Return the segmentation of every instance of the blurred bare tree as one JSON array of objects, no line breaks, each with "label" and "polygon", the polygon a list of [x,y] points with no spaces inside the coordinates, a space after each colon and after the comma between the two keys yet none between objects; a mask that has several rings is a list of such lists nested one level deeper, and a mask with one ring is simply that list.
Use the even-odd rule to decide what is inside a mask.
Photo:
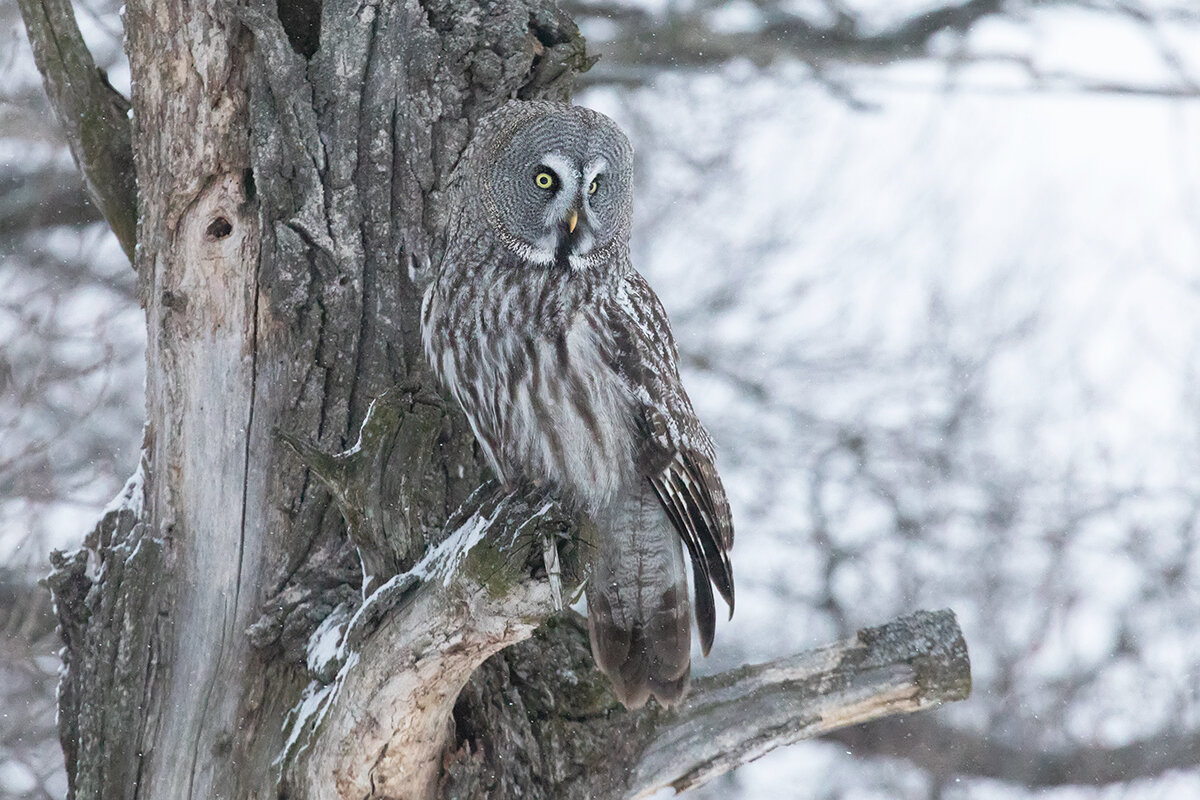
[{"label": "blurred bare tree", "polygon": [[[879,723],[834,735],[839,743],[873,765],[897,758],[915,779],[865,772],[856,779],[899,797],[951,797],[959,780],[996,780],[1018,795],[1066,785],[1105,786],[1196,770],[1200,752],[1200,654],[1174,651],[1200,637],[1198,535],[1200,488],[1186,475],[1174,485],[1100,482],[1007,457],[991,442],[1009,436],[1013,449],[1038,448],[1039,422],[1003,420],[984,389],[1002,377],[1006,357],[1043,323],[1035,306],[996,303],[1011,287],[991,284],[976,290],[973,310],[948,312],[938,285],[922,286],[925,325],[901,343],[847,340],[830,323],[795,342],[765,348],[773,320],[816,295],[853,300],[855,269],[829,276],[779,265],[796,252],[795,218],[821,219],[822,186],[770,209],[754,247],[719,230],[680,267],[671,231],[696,230],[714,210],[712,186],[726,186],[725,206],[748,194],[728,145],[778,109],[751,89],[764,83],[809,86],[864,114],[897,78],[884,67],[909,63],[933,68],[919,79],[956,93],[1025,92],[1132,95],[1194,101],[1200,94],[1196,65],[1175,30],[1200,28],[1200,13],[1191,2],[974,1],[941,3],[745,2],[730,4],[699,0],[689,3],[565,2],[600,60],[586,77],[593,98],[613,106],[642,152],[639,246],[643,261],[692,284],[671,302],[687,366],[720,413],[707,415],[734,471],[737,508],[772,534],[758,543],[757,571],[740,573],[758,596],[780,598],[800,626],[835,636],[919,604],[953,604],[974,628],[975,701],[944,714]],[[57,797],[65,793],[53,737],[55,646],[45,594],[36,584],[49,546],[68,546],[135,467],[142,416],[142,324],[128,261],[105,227],[66,151],[24,42],[15,0],[0,0],[0,259],[0,555],[10,563],[0,574],[0,688],[6,713],[0,721],[0,785],[19,797]],[[1135,32],[1161,63],[1150,79],[1073,71],[1040,57],[1038,43],[1013,36],[980,47],[974,34],[989,25],[1024,32],[1047,13],[1076,13]],[[116,3],[76,4],[97,62],[125,90],[121,27]],[[703,137],[676,138],[661,86],[693,115],[708,107],[698,83],[716,76],[720,93],[744,91],[736,113],[710,112]],[[1102,556],[1125,570],[1111,579],[1129,599],[1116,610],[1094,608],[1085,584],[1097,576],[1080,566]],[[1116,617],[1117,634],[1063,655],[1064,641],[1086,640],[1104,612]],[[764,313],[761,323],[732,336],[722,324],[750,305]],[[773,625],[766,620],[738,636],[744,648]],[[1195,431],[1180,434],[1180,452],[1200,453]],[[851,795],[852,779],[813,797]],[[1113,734],[1103,733],[1110,717],[1136,720]],[[733,779],[710,796],[731,796]]]},{"label": "blurred bare tree", "polygon": [[[47,572],[46,551],[74,541],[124,481],[136,460],[142,415],[144,329],[128,264],[89,200],[50,110],[29,52],[16,2],[0,3],[0,249],[0,562],[0,708],[0,797],[62,798],[67,790],[55,725],[59,642],[47,593],[36,581]],[[91,19],[92,41],[99,63],[110,68],[123,60],[115,3],[80,11]]]}]

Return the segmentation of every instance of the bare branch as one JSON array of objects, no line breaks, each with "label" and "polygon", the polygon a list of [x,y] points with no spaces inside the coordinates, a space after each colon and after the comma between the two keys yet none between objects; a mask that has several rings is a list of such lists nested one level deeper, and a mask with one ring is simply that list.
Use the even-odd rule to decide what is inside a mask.
[{"label": "bare branch", "polygon": [[815,65],[827,62],[881,64],[924,56],[931,40],[943,31],[965,31],[981,19],[1003,12],[1004,0],[971,0],[961,4],[952,4],[915,16],[894,28],[876,33],[865,32],[856,17],[840,16],[829,24],[819,24],[777,9],[764,10],[762,24],[751,30],[721,30],[711,22],[712,5],[674,6],[661,17],[621,5],[568,2],[567,11],[577,20],[601,20],[616,25],[617,34],[596,43],[603,57],[597,68],[584,77],[599,83],[659,70],[713,66],[743,58],[761,67],[787,57]]},{"label": "bare branch", "polygon": [[[1013,64],[1023,69],[1037,89],[1077,93],[1192,98],[1200,94],[1196,81],[1187,72],[1183,59],[1155,26],[1156,21],[1170,19],[1193,23],[1196,19],[1183,12],[1163,12],[1157,17],[1126,2],[1102,9],[1084,0],[1056,0],[1039,6],[1072,6],[1121,16],[1143,26],[1176,80],[1160,84],[1098,80],[1082,75],[1042,70],[1024,54],[973,54],[962,48],[946,54],[937,53],[934,41],[948,33],[964,37],[984,20],[1000,18],[1016,19],[1029,9],[1003,0],[974,0],[947,2],[881,30],[873,27],[869,13],[853,13],[834,3],[828,20],[808,18],[766,0],[755,2],[758,20],[740,27],[723,25],[716,14],[722,5],[713,1],[671,6],[662,15],[616,3],[576,1],[567,4],[572,15],[583,24],[597,23],[588,45],[602,55],[598,65],[582,77],[586,83],[643,84],[663,72],[717,67],[738,60],[764,67],[788,61],[809,65],[812,78],[855,107],[870,108],[851,91],[864,82],[863,74],[841,75],[837,67],[878,66],[920,59],[937,59],[954,69],[973,64]],[[1028,87],[972,87],[972,91],[1028,91]]]},{"label": "bare branch", "polygon": [[136,237],[136,183],[133,163],[128,101],[113,89],[96,65],[82,38],[69,0],[18,0],[38,68],[42,74],[47,94],[66,135],[72,153],[101,212],[112,228],[127,255],[132,259]]},{"label": "bare branch", "polygon": [[[389,786],[424,796],[439,775],[452,736],[451,713],[459,693],[474,670],[494,653],[527,638],[554,610],[549,583],[530,577],[541,534],[560,535],[564,521],[548,503],[538,506],[511,494],[501,497],[484,499],[446,541],[414,568],[380,586],[355,613],[340,607],[310,639],[308,661],[314,680],[293,715],[284,755],[292,770],[291,781],[312,797],[389,796]],[[699,785],[774,748],[879,717],[915,711],[966,697],[971,686],[966,645],[951,611],[923,612],[860,632],[854,639],[771,663],[749,667],[700,681],[679,709],[666,711],[654,705],[631,713],[610,706],[588,722],[595,729],[571,759],[594,761],[597,754],[619,753],[622,757],[597,759],[613,768],[579,772],[575,785],[561,785],[564,796],[643,798],[668,785],[680,791]],[[578,590],[580,576],[574,572],[570,589]]]},{"label": "bare branch", "polygon": [[832,733],[828,738],[839,742],[861,755],[901,758],[934,774],[966,774],[1000,780],[1036,789],[1069,785],[1104,785],[1160,776],[1173,769],[1194,769],[1200,746],[1200,732],[1167,732],[1119,747],[1085,746],[1070,748],[1043,748],[1029,742],[1013,744],[998,736],[958,729],[933,718],[923,718],[886,720],[874,725],[846,729]]},{"label": "bare branch", "polygon": [[100,219],[99,213],[82,188],[78,173],[70,173],[52,166],[36,172],[25,174],[9,172],[0,175],[0,237],[7,237],[57,225],[79,225],[94,222]]},{"label": "bare branch", "polygon": [[[970,669],[966,645],[952,611],[918,612],[876,628],[863,629],[852,639],[767,664],[747,667],[698,682],[686,701],[674,712],[646,712],[653,720],[653,733],[638,760],[622,797],[643,799],[668,786],[680,791],[692,788],[781,746],[880,717],[908,713],[968,697],[970,689]],[[638,730],[646,729],[645,719],[637,721]]]},{"label": "bare branch", "polygon": [[[522,760],[534,781],[556,800],[627,800],[644,797],[669,786],[679,790],[694,787],[773,749],[847,725],[964,698],[970,689],[969,661],[959,628],[951,611],[921,612],[860,633],[850,640],[766,664],[745,667],[696,681],[688,697],[674,710],[652,704],[632,712],[621,707],[592,663],[585,618],[570,611],[541,627],[530,641],[513,646],[481,668],[455,712],[457,750],[444,756],[443,796],[478,797],[473,788]],[[503,697],[521,697],[520,719],[490,717],[478,691],[481,686],[504,686]]]},{"label": "bare branch", "polygon": [[53,636],[55,629],[55,618],[49,591],[31,579],[20,570],[9,567],[0,568],[0,640],[14,645],[21,650],[36,648]]}]

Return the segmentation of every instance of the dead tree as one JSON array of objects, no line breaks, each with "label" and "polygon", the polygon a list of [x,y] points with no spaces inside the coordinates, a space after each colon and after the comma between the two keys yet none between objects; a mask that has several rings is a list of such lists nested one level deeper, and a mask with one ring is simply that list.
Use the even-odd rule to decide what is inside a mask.
[{"label": "dead tree", "polygon": [[592,667],[578,616],[554,608],[577,591],[587,563],[587,526],[538,493],[503,494],[488,478],[464,419],[437,391],[420,353],[417,312],[424,278],[439,254],[443,185],[479,117],[510,96],[567,98],[573,77],[591,63],[576,28],[549,0],[478,4],[463,0],[319,2],[129,0],[125,20],[134,91],[127,104],[94,69],[66,0],[20,0],[40,69],[89,188],[132,259],[147,320],[147,418],[141,467],[79,551],[55,555],[51,583],[65,647],[59,721],[73,798],[564,798],[639,797],[665,786],[690,787],[777,746],[843,726],[966,696],[970,682],[965,647],[950,612],[918,613],[820,650],[700,681],[680,709],[624,712]]}]

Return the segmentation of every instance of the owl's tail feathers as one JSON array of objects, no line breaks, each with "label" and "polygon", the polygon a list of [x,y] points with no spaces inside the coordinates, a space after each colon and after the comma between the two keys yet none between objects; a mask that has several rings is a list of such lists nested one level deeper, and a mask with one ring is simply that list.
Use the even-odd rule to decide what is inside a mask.
[{"label": "owl's tail feathers", "polygon": [[641,707],[652,694],[664,706],[678,702],[687,690],[690,676],[691,615],[686,582],[686,570],[679,539],[648,484],[638,495],[596,518],[599,534],[587,588],[589,630],[593,655],[599,668],[610,678],[615,695],[628,708]]},{"label": "owl's tail feathers", "polygon": [[589,582],[589,629],[593,655],[599,667],[610,679],[615,695],[628,708],[639,708],[653,694],[661,704],[671,705],[679,701],[686,691],[690,677],[690,633],[686,593],[680,604],[677,593],[673,588],[659,598],[661,604],[650,623],[622,626],[609,603],[613,595],[592,589]]}]

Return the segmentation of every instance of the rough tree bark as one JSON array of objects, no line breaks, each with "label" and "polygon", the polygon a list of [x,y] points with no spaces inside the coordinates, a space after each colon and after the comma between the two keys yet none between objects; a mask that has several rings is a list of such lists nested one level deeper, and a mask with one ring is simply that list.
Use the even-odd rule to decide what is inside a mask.
[{"label": "rough tree bark", "polygon": [[[479,5],[461,0],[308,0],[277,10],[271,0],[129,0],[125,19],[133,79],[131,142],[137,181],[135,268],[148,321],[147,420],[141,468],[79,551],[54,556],[53,588],[65,647],[59,723],[74,798],[622,797],[693,785],[780,744],[863,720],[963,697],[970,686],[965,647],[949,612],[916,615],[814,653],[706,681],[676,712],[621,712],[591,665],[578,617],[554,612],[556,598],[576,592],[586,558],[587,522],[570,519],[536,491],[506,496],[490,483],[463,418],[438,394],[420,356],[417,313],[423,278],[439,250],[440,190],[480,116],[510,96],[564,98],[589,60],[575,26],[548,0]],[[126,219],[130,199],[101,153],[77,160],[110,219]],[[38,59],[49,85],[105,91],[86,59]],[[73,28],[67,5],[28,1],[30,12]]]}]

